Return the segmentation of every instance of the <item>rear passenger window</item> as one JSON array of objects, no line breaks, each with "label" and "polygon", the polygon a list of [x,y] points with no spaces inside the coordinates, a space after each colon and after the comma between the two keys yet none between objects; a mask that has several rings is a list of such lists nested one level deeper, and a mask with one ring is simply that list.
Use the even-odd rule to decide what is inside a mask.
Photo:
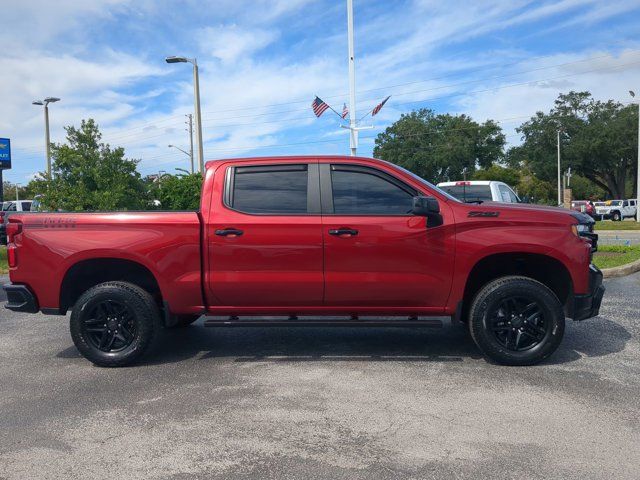
[{"label": "rear passenger window", "polygon": [[349,167],[332,166],[331,176],[333,195],[334,214],[355,215],[405,215],[411,213],[415,192],[408,189],[411,187],[405,187],[382,174],[377,174],[375,170],[350,170]]},{"label": "rear passenger window", "polygon": [[231,208],[247,213],[260,214],[307,214],[307,188],[308,180],[307,165],[284,165],[275,166],[235,167],[232,171],[231,178],[228,182],[231,186],[226,201]]},{"label": "rear passenger window", "polygon": [[25,211],[30,211],[31,209],[31,202],[23,202],[22,207],[24,212]]}]

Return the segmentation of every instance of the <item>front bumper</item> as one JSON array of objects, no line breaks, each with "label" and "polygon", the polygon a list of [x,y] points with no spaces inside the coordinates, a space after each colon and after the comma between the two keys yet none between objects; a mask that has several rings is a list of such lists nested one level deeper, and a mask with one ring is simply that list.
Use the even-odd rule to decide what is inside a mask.
[{"label": "front bumper", "polygon": [[7,301],[5,304],[5,308],[15,311],[29,313],[37,313],[39,309],[36,297],[29,289],[27,286],[23,285],[9,283],[2,286],[7,295]]},{"label": "front bumper", "polygon": [[590,263],[589,270],[589,293],[584,295],[574,295],[573,310],[572,318],[577,321],[584,320],[598,315],[605,290],[605,288],[602,284],[603,278],[602,272],[594,265]]}]

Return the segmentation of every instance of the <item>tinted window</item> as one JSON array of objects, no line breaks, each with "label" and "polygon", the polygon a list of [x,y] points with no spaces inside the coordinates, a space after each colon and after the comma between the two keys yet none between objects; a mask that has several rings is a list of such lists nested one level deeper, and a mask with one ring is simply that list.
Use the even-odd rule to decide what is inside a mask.
[{"label": "tinted window", "polygon": [[414,192],[411,192],[372,172],[332,169],[331,173],[333,196],[334,214],[356,214],[404,215],[409,213],[412,209]]},{"label": "tinted window", "polygon": [[294,165],[293,166],[271,167],[236,167],[233,178],[233,190],[230,201],[230,206],[234,209],[249,213],[266,214],[302,214],[307,213],[307,165]]},{"label": "tinted window", "polygon": [[492,201],[492,194],[489,185],[469,185],[465,186],[461,185],[456,185],[452,186],[444,186],[438,187],[460,200],[468,202],[481,201]]},{"label": "tinted window", "polygon": [[31,202],[23,202],[22,205],[23,211],[30,211],[31,207]]}]

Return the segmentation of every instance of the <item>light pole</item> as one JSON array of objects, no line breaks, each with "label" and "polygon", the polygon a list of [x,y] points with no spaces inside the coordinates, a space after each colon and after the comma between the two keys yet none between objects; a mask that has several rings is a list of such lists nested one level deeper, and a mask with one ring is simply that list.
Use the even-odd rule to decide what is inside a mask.
[{"label": "light pole", "polygon": [[18,183],[15,184],[16,192],[16,204],[19,200],[19,188],[20,184]]},{"label": "light pole", "polygon": [[51,180],[51,168],[50,145],[50,139],[49,122],[48,107],[49,103],[60,101],[60,98],[52,97],[47,97],[42,100],[37,100],[32,102],[33,106],[34,105],[44,106],[45,130],[46,157],[47,163],[47,172],[48,180]]},{"label": "light pole", "polygon": [[194,100],[197,129],[196,128],[197,137],[198,157],[200,172],[204,176],[203,143],[202,134],[202,128],[200,104],[199,77],[197,59],[195,58],[180,57],[174,56],[169,56],[164,60],[168,63],[190,63],[193,65],[194,87]]},{"label": "light pole", "polygon": [[356,122],[355,79],[355,64],[354,39],[353,0],[347,0],[348,39],[348,50],[349,60],[348,64],[349,74],[349,88],[350,92],[349,103],[350,103],[349,108],[350,120],[349,124],[350,132],[350,143],[351,155],[354,156],[357,154],[358,140],[358,132]]},{"label": "light pole", "polygon": [[563,205],[562,198],[561,174],[561,159],[560,140],[560,136],[563,128],[559,128],[557,132],[557,184],[558,206]]},{"label": "light pole", "polygon": [[191,172],[193,175],[194,171],[193,154],[193,152],[191,149],[191,153],[190,153],[186,151],[181,148],[171,144],[169,144],[168,147],[170,148],[174,148],[180,151],[189,157],[191,162]]},{"label": "light pole", "polygon": [[[640,201],[640,101],[638,101],[638,143],[637,174],[636,197],[636,221],[640,223],[640,205],[638,204]],[[631,96],[635,98],[635,92],[630,90],[629,92]]]}]

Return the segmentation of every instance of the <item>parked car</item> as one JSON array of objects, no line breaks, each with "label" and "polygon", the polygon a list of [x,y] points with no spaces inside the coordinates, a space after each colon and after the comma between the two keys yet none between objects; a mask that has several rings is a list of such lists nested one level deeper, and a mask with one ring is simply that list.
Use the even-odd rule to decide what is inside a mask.
[{"label": "parked car", "polygon": [[596,216],[595,215],[595,208],[594,203],[588,200],[575,200],[571,202],[571,209],[577,211],[584,213],[592,217]]},{"label": "parked car", "polygon": [[491,201],[507,203],[520,203],[520,199],[512,189],[507,184],[497,181],[456,181],[454,182],[442,182],[437,184],[438,187],[458,199],[468,203],[477,203],[487,201]]},{"label": "parked car", "polygon": [[0,212],[0,244],[6,245],[7,241],[6,232],[6,218],[10,213],[15,212],[23,212],[30,211],[32,204],[32,200],[16,200],[12,201],[6,201],[2,203],[2,208]]},{"label": "parked car", "polygon": [[609,200],[603,203],[605,205],[596,205],[596,216],[605,219],[610,219],[614,221],[620,221],[626,218],[632,218],[636,216],[637,208],[637,199],[629,199],[627,200]]},{"label": "parked car", "polygon": [[17,312],[64,314],[71,309],[70,330],[75,345],[84,357],[100,366],[124,366],[142,357],[162,327],[187,325],[202,315],[225,316],[206,320],[204,326],[438,326],[442,321],[431,317],[451,316],[454,321],[465,322],[477,346],[490,360],[511,365],[532,365],[551,355],[562,341],[566,316],[578,321],[597,315],[604,292],[601,272],[590,262],[597,245],[593,219],[581,213],[563,209],[511,203],[466,204],[399,166],[379,160],[340,156],[231,159],[207,162],[200,208],[197,212],[37,213],[10,215],[8,226],[9,245],[7,249],[11,283],[4,286],[8,299],[6,307]]}]

